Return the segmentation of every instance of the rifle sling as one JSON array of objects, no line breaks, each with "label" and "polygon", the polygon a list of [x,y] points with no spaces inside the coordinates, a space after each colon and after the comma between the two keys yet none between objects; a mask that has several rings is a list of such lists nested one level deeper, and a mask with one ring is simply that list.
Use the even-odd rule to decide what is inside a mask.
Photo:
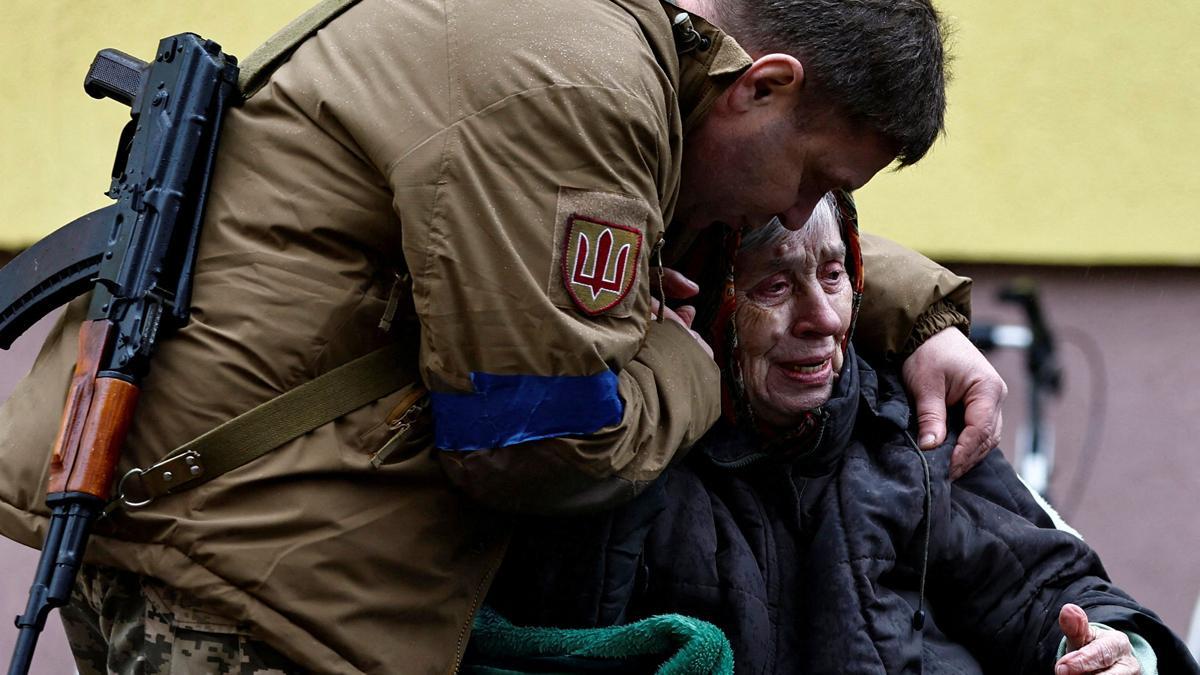
[{"label": "rifle sling", "polygon": [[[142,506],[159,497],[195,487],[249,462],[299,437],[418,380],[410,364],[415,348],[411,341],[399,341],[374,351],[327,372],[224,423],[172,451],[150,468],[134,468],[122,478],[118,498],[113,504],[133,507]],[[126,483],[131,479],[137,479],[138,486],[128,495]]]},{"label": "rifle sling", "polygon": [[291,55],[300,44],[346,10],[355,4],[360,0],[323,0],[309,9],[271,37],[245,59],[240,65],[239,86],[243,99],[248,99],[261,89],[275,70],[289,59]]}]

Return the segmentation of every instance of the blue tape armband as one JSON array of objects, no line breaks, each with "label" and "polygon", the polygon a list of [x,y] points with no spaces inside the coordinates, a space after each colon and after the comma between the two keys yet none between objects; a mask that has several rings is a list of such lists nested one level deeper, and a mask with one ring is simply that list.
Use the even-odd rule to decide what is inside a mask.
[{"label": "blue tape armband", "polygon": [[624,405],[618,393],[618,378],[613,372],[606,370],[590,376],[501,375],[473,372],[471,378],[475,392],[466,394],[432,392],[431,403],[434,416],[436,446],[443,449],[468,451],[501,447],[540,439],[571,435],[586,435],[620,422],[623,417]]}]

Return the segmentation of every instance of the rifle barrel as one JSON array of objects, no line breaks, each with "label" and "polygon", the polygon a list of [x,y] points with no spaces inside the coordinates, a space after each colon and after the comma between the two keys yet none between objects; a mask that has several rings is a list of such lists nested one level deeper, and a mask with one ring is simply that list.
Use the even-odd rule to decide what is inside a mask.
[{"label": "rifle barrel", "polygon": [[66,506],[56,506],[52,513],[48,533],[40,555],[35,574],[35,582],[31,585],[25,612],[15,618],[15,624],[20,630],[8,671],[9,675],[23,675],[28,672],[39,635],[44,626],[50,607],[48,596],[58,552],[66,525]]},{"label": "rifle barrel", "polygon": [[25,675],[30,667],[34,650],[51,609],[67,604],[83,557],[91,524],[103,510],[104,502],[96,497],[81,493],[68,493],[53,497],[52,511],[47,537],[40,556],[25,612],[15,618],[15,624],[20,631],[10,664],[8,675]]},{"label": "rifle barrel", "polygon": [[8,675],[26,675],[29,671],[39,635],[41,629],[31,627],[27,628],[21,628],[9,667]]}]

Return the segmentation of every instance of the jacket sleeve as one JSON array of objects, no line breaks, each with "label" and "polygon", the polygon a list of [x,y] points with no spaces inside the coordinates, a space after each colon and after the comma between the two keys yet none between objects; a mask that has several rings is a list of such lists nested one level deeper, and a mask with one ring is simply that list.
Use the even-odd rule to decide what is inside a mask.
[{"label": "jacket sleeve", "polygon": [[1050,672],[1063,636],[1056,621],[1063,603],[1075,603],[1087,612],[1089,620],[1144,636],[1164,665],[1162,672],[1196,673],[1196,666],[1182,643],[1154,614],[1111,583],[1096,553],[1077,536],[1053,528],[1048,515],[1039,507],[998,450],[958,482],[936,481],[929,575],[930,599],[945,633],[967,645],[982,663],[1005,664],[1007,673]]},{"label": "jacket sleeve", "polygon": [[966,331],[970,316],[970,279],[956,275],[922,255],[884,238],[864,233],[861,238],[864,260],[866,288],[854,340],[861,353],[870,358],[891,360],[902,359],[916,349],[924,340],[943,329],[952,326]]},{"label": "jacket sleeve", "polygon": [[[431,393],[436,445],[446,475],[471,496],[491,507],[526,513],[563,513],[597,509],[631,498],[709,427],[719,414],[719,376],[715,364],[680,325],[650,322],[650,257],[664,230],[663,213],[673,201],[677,157],[669,134],[672,100],[643,53],[596,60],[587,43],[540,45],[537,41],[558,38],[529,34],[504,55],[506,35],[492,36],[500,45],[456,43],[458,62],[471,63],[472,81],[452,81],[463,74],[451,68],[448,121],[389,165],[387,175],[402,224],[404,257],[412,277],[414,305],[421,324],[420,372]],[[534,84],[503,90],[497,78],[533,79]],[[479,19],[466,7],[454,26]]]}]

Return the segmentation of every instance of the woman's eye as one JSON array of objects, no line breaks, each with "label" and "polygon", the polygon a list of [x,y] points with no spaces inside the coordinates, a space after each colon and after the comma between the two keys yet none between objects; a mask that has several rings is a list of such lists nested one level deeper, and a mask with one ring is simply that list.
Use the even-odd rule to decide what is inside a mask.
[{"label": "woman's eye", "polygon": [[826,282],[831,283],[837,283],[841,281],[845,275],[845,269],[840,265],[832,265],[826,268],[824,275]]},{"label": "woman's eye", "polygon": [[787,282],[783,280],[776,280],[759,285],[754,291],[752,295],[764,300],[774,299],[784,295],[789,291],[789,286]]}]

